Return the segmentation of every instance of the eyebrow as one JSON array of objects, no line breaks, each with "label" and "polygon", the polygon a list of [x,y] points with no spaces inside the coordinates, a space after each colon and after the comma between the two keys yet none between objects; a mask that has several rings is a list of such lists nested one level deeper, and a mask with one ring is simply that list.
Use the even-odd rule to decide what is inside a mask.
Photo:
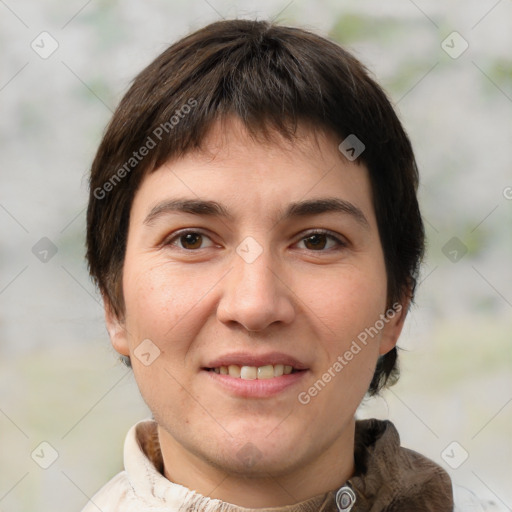
[{"label": "eyebrow", "polygon": [[[278,215],[279,222],[293,218],[310,216],[333,212],[348,214],[363,227],[368,229],[370,225],[361,209],[348,201],[337,198],[328,197],[294,202],[290,203],[284,212],[280,211]],[[202,216],[219,217],[229,220],[233,220],[233,215],[228,211],[226,207],[215,201],[198,199],[173,199],[162,201],[153,207],[146,217],[143,223],[147,225],[151,224],[160,216],[176,213],[185,213]]]},{"label": "eyebrow", "polygon": [[215,201],[195,199],[175,199],[171,200],[165,200],[153,207],[143,222],[148,225],[154,222],[159,216],[175,213],[185,213],[205,216],[220,217],[228,219],[232,219],[232,216],[225,207]]}]

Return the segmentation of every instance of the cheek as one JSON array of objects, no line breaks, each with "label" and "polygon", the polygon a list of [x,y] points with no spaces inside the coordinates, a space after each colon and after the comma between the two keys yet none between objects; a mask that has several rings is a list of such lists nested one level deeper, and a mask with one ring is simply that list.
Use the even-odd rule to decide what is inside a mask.
[{"label": "cheek", "polygon": [[[385,305],[385,287],[378,283],[374,286],[363,279],[358,279],[353,273],[351,278],[343,279],[337,282],[326,283],[323,302],[319,297],[312,308],[318,318],[318,346],[317,353],[323,352],[309,388],[304,391],[310,396],[312,408],[309,413],[313,416],[324,414],[326,403],[334,416],[346,414],[353,415],[367,391],[375,370],[376,363],[378,358],[381,334],[368,335],[371,329],[384,311]],[[337,428],[338,422],[333,422],[332,428]],[[327,302],[325,296],[330,298]]]},{"label": "cheek", "polygon": [[[154,414],[163,409],[179,410],[179,423],[188,423],[188,408],[190,408],[190,396],[183,386],[188,387],[183,375],[192,342],[202,324],[198,319],[201,309],[198,305],[204,292],[189,276],[175,270],[167,263],[155,262],[150,259],[139,258],[137,262],[133,257],[125,267],[124,277],[127,332],[129,336],[133,371],[141,393],[146,403]],[[147,351],[158,355],[148,365],[136,355],[142,351],[138,347],[146,339],[150,340],[158,349],[150,347]],[[168,397],[173,397],[170,405]]]},{"label": "cheek", "polygon": [[350,266],[316,278],[306,279],[302,285],[300,295],[307,308],[314,312],[317,317],[334,338],[346,342],[356,337],[362,330],[373,325],[381,313],[384,313],[386,304],[386,278],[377,266],[374,268],[358,268]]},{"label": "cheek", "polygon": [[373,376],[379,352],[380,332],[371,336],[367,334],[385,310],[386,302],[386,278],[380,271],[379,265],[363,268],[350,267],[337,272],[329,278],[325,278],[302,290],[305,302],[316,316],[318,347],[317,353],[323,352],[315,373],[316,388],[311,390],[313,394],[318,392],[313,409],[320,415],[325,402],[331,404],[334,410],[354,412],[365,394]]},{"label": "cheek", "polygon": [[151,264],[151,262],[141,261],[135,269],[135,264],[127,265],[125,274],[124,289],[128,325],[135,331],[150,334],[157,340],[163,341],[166,337],[171,336],[173,331],[178,328],[191,312],[200,310],[199,305],[204,294],[203,287],[193,274],[188,273],[185,277],[183,273],[168,263]]}]

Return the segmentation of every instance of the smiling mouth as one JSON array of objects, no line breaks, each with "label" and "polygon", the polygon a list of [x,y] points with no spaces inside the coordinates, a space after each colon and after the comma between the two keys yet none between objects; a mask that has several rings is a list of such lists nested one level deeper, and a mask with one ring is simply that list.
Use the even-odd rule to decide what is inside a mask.
[{"label": "smiling mouth", "polygon": [[251,366],[243,366],[235,365],[223,366],[212,368],[205,368],[205,370],[234,378],[245,380],[264,380],[300,372],[305,371],[303,370],[296,369],[289,365],[275,364],[277,365]]}]

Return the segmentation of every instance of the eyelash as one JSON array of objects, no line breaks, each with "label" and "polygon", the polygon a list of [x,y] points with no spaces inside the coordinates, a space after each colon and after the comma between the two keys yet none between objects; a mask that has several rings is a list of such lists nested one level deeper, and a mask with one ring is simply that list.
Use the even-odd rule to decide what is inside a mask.
[{"label": "eyelash", "polygon": [[[312,250],[304,249],[313,252],[325,252],[333,250],[338,250],[347,246],[347,243],[343,241],[337,236],[328,230],[320,229],[314,229],[309,231],[299,239],[299,243],[315,235],[323,235],[332,240],[339,246],[336,248],[316,250]],[[200,229],[185,229],[176,233],[170,238],[163,243],[163,246],[175,246],[177,249],[188,252],[193,252],[201,250],[201,248],[197,249],[186,249],[182,247],[178,247],[173,243],[188,234],[198,234],[212,240],[209,236]]]}]

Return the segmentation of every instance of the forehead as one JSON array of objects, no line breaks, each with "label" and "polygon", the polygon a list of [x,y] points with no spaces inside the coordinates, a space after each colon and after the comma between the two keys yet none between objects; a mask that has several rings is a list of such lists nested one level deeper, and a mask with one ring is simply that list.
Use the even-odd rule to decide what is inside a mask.
[{"label": "forehead", "polygon": [[[186,156],[192,156],[197,159],[213,163],[225,163],[237,160],[249,160],[250,154],[259,153],[264,153],[269,159],[277,156],[281,159],[309,161],[318,163],[319,156],[322,161],[333,163],[333,154],[338,159],[348,162],[341,152],[336,149],[341,141],[338,136],[320,127],[305,123],[301,123],[287,135],[280,129],[273,128],[269,123],[260,129],[250,128],[245,125],[242,120],[233,115],[220,117],[209,129],[197,150],[188,152]],[[326,151],[327,147],[331,151]]]},{"label": "forehead", "polygon": [[189,151],[183,156],[169,160],[164,165],[145,176],[135,198],[132,210],[153,208],[161,201],[174,198],[204,199],[230,203],[236,208],[249,212],[251,207],[258,206],[259,211],[281,210],[290,202],[328,196],[357,202],[360,208],[370,215],[373,211],[368,171],[363,163],[348,161],[338,149],[339,139],[334,134],[310,128],[304,125],[299,126],[293,137],[287,138],[276,131],[253,135],[249,133],[240,120],[232,118],[217,122],[208,133],[199,149]]}]

